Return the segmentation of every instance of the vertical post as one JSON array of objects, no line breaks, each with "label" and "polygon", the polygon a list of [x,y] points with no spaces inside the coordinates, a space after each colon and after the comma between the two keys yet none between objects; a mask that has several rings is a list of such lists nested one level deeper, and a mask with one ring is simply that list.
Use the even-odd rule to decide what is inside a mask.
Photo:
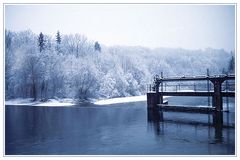
[{"label": "vertical post", "polygon": [[217,112],[217,111],[213,113],[213,124],[215,128],[215,136],[216,142],[222,142],[223,138],[222,137],[223,132],[222,134],[223,120],[223,112]]},{"label": "vertical post", "polygon": [[[163,92],[163,81],[161,81],[161,92]],[[163,79],[163,72],[161,72],[161,79]]]},{"label": "vertical post", "polygon": [[162,103],[162,99],[161,95],[162,95],[159,91],[159,86],[161,82],[162,84],[162,81],[160,81],[160,83],[158,78],[155,83],[156,83],[156,96],[155,94],[156,102],[156,106],[157,108],[157,104],[162,104],[161,101]]},{"label": "vertical post", "polygon": [[222,126],[223,124],[223,111],[222,113],[223,107],[221,91],[221,86],[224,80],[225,79],[218,78],[214,78],[212,79],[211,80],[212,84],[213,82],[214,88],[214,93],[212,99],[212,104],[215,108],[216,106],[215,112],[213,114],[213,124],[218,128]]},{"label": "vertical post", "polygon": [[157,107],[157,93],[149,92],[151,93],[147,93],[147,108],[150,109],[156,109]]},{"label": "vertical post", "polygon": [[[162,79],[160,83],[161,85],[161,92],[159,92],[159,89],[157,93],[156,91],[156,96],[157,104],[163,104],[163,92],[162,88],[163,90],[162,82],[163,84]],[[157,84],[158,86],[159,88],[159,83]]]},{"label": "vertical post", "polygon": [[222,80],[215,79],[213,80],[212,81],[213,85],[214,83],[214,94],[212,98],[212,104],[215,108],[216,106],[216,111],[222,111],[223,107],[222,105],[222,101],[221,88]]},{"label": "vertical post", "polygon": [[[208,79],[207,81],[207,87],[208,93],[210,90],[210,84]],[[208,95],[208,106],[210,106],[210,97]],[[207,77],[209,77],[209,69],[207,69]]]},{"label": "vertical post", "polygon": [[155,82],[155,89],[156,93],[159,93],[159,82]]},{"label": "vertical post", "polygon": [[163,104],[163,80],[162,82],[163,76],[163,72],[161,72],[161,91],[158,95],[159,99],[158,100],[159,104]]},{"label": "vertical post", "polygon": [[[208,94],[210,92],[210,88],[209,77],[209,70],[207,67],[207,88]],[[206,97],[208,98],[208,106],[210,106],[210,96]],[[210,114],[208,114],[208,122],[210,122]]]},{"label": "vertical post", "polygon": [[158,95],[159,99],[158,100],[159,104],[163,104],[163,95],[161,91]]},{"label": "vertical post", "polygon": [[[228,97],[226,97],[227,109],[228,112],[229,110],[229,101]],[[227,93],[228,91],[228,81],[226,79],[226,86],[225,89]]]},{"label": "vertical post", "polygon": [[147,105],[148,109],[157,109],[157,104],[162,103],[163,103],[163,99],[162,92],[159,92],[159,86],[161,82],[161,79],[160,81],[156,75],[155,80],[155,93],[153,92],[147,93]]}]

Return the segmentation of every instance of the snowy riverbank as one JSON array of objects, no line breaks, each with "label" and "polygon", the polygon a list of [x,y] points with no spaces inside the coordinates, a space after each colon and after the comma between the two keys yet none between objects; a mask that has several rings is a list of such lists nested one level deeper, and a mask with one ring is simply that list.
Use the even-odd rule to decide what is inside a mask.
[{"label": "snowy riverbank", "polygon": [[[76,103],[74,99],[67,98],[61,99],[55,100],[57,99],[49,99],[49,100],[45,102],[35,101],[34,102],[32,98],[21,99],[23,98],[16,98],[18,99],[13,99],[5,101],[5,105],[18,105],[35,106],[47,106],[51,107],[56,106],[71,106],[76,105]],[[95,100],[94,99],[93,104],[98,105],[108,105],[113,104],[124,103],[135,102],[146,101],[146,95],[140,95],[142,96],[137,96],[125,97],[115,98],[99,100]],[[168,97],[163,97],[166,98]]]},{"label": "snowy riverbank", "polygon": [[141,95],[143,96],[137,96],[125,97],[115,98],[107,99],[99,100],[95,102],[94,103],[94,104],[99,105],[107,105],[111,104],[124,103],[133,102],[146,101],[147,97],[146,99],[146,95]]},{"label": "snowy riverbank", "polygon": [[75,105],[75,103],[73,99],[66,98],[62,99],[57,99],[59,100],[54,99],[50,99],[45,102],[35,101],[34,102],[32,98],[27,98],[25,99],[21,98],[17,98],[15,99],[7,100],[5,101],[5,105],[17,105],[34,106],[51,106],[49,107],[58,106],[70,106]]}]

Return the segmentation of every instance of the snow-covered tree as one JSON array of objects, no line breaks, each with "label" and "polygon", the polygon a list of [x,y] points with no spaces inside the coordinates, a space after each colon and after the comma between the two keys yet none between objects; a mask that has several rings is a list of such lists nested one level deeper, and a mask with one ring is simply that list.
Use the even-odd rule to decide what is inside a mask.
[{"label": "snow-covered tree", "polygon": [[97,43],[96,41],[94,45],[95,51],[97,51],[101,52],[101,48],[99,42],[98,44],[98,40]]},{"label": "snow-covered tree", "polygon": [[[152,77],[163,72],[164,76],[202,75],[206,73],[206,69],[209,68],[211,74],[221,74],[224,67],[226,71],[234,72],[235,65],[234,62],[234,55],[223,50],[209,48],[202,50],[189,50],[178,48],[164,48],[150,49],[142,47],[118,46],[107,47],[103,45],[99,46],[94,41],[90,41],[84,36],[80,34],[62,35],[58,31],[56,37],[52,37],[48,35],[36,35],[30,31],[14,32],[5,30],[5,81],[6,98],[25,97],[31,97],[35,99],[47,100],[48,98],[61,97],[77,98],[81,100],[92,98],[105,98],[127,96],[145,94],[146,90],[146,84],[152,83]],[[96,54],[96,51],[101,51],[101,54]]]},{"label": "snow-covered tree", "polygon": [[56,40],[56,50],[58,54],[61,53],[61,45],[62,39],[59,31],[57,31]]},{"label": "snow-covered tree", "polygon": [[38,38],[38,42],[39,50],[41,53],[44,49],[45,45],[45,41],[44,36],[42,32],[41,31]]}]

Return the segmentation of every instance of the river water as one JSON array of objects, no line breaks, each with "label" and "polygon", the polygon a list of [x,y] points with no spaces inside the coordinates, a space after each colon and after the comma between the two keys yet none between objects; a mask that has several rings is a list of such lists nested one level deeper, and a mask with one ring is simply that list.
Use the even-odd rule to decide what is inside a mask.
[{"label": "river water", "polygon": [[[219,128],[211,125],[212,115],[192,113],[166,112],[161,113],[157,112],[152,113],[147,111],[146,102],[138,102],[119,104],[101,106],[97,106],[92,104],[67,107],[6,106],[5,107],[5,154],[8,155],[235,155],[235,116],[234,99],[230,99],[228,108],[229,112],[224,114],[224,126]],[[208,99],[204,98],[187,97],[183,98],[169,97],[169,104],[198,105],[206,105]]]}]

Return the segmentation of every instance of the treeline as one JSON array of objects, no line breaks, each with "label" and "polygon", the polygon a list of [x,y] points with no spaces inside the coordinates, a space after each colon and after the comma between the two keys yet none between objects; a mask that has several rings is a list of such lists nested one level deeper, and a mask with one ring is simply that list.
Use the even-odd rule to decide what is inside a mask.
[{"label": "treeline", "polygon": [[97,42],[88,40],[84,35],[78,34],[62,35],[58,31],[54,37],[41,33],[38,36],[30,31],[14,32],[7,30],[5,32],[5,83],[6,99],[19,97],[26,98],[30,97],[36,99],[45,100],[56,97],[61,98],[77,98],[80,100],[85,100],[89,98],[104,98],[128,96],[144,94],[146,91],[146,84],[151,83],[154,75],[163,71],[165,76],[192,75],[206,74],[206,68],[210,68],[211,74],[216,74],[234,72],[234,52],[229,53],[223,50],[210,49],[200,50],[171,49],[165,48],[151,49],[140,47],[133,47],[121,46],[107,47]]}]

